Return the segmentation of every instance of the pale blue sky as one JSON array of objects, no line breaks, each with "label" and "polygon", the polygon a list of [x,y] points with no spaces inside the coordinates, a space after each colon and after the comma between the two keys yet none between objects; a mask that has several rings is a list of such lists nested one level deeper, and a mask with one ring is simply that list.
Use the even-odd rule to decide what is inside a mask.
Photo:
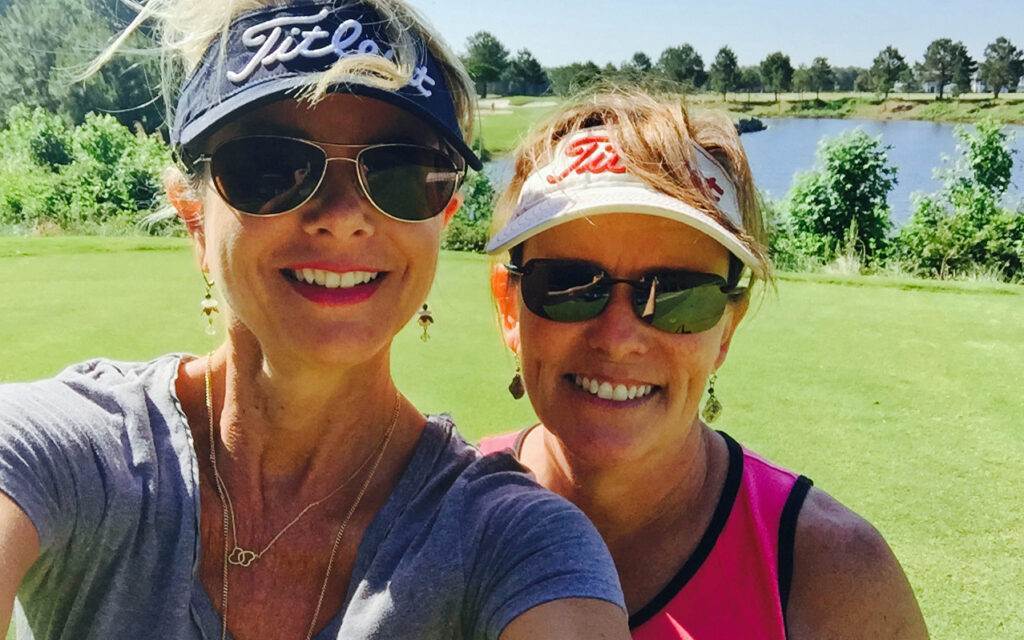
[{"label": "pale blue sky", "polygon": [[984,46],[1003,35],[1024,49],[1024,0],[854,0],[847,2],[800,0],[745,0],[724,2],[681,0],[410,0],[433,23],[456,51],[463,52],[466,39],[480,29],[492,32],[511,52],[526,46],[545,67],[590,59],[602,66],[609,61],[618,64],[640,49],[656,61],[662,49],[688,42],[696,48],[708,67],[718,49],[725,43],[732,47],[743,65],[756,64],[770,52],[780,50],[790,55],[794,65],[809,63],[816,56],[826,56],[834,66],[869,66],[878,50],[893,43],[909,61],[920,61],[929,42],[941,36],[963,41],[975,59],[983,58]]}]

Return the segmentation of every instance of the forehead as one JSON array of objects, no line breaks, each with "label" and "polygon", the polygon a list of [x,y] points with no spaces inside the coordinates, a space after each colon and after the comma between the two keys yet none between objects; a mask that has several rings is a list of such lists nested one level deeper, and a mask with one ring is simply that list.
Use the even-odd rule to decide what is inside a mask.
[{"label": "forehead", "polygon": [[381,142],[403,142],[436,145],[439,138],[428,125],[412,114],[391,104],[371,98],[348,94],[330,94],[314,105],[304,101],[289,99],[274,102],[247,113],[227,124],[212,136],[208,146],[212,148],[221,141],[243,135],[274,134],[306,138],[318,141],[351,144],[367,144]]},{"label": "forehead", "polygon": [[535,258],[559,258],[580,259],[599,264],[622,277],[656,267],[670,267],[724,275],[728,273],[729,253],[721,244],[705,234],[680,222],[646,214],[616,213],[574,220],[547,230],[525,241],[523,261]]}]

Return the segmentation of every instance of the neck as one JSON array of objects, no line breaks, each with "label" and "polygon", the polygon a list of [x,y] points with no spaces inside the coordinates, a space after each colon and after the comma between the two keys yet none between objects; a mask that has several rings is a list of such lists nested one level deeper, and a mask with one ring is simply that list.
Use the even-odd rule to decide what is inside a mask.
[{"label": "neck", "polygon": [[534,471],[540,483],[567,498],[583,510],[599,530],[614,555],[619,546],[631,546],[638,537],[650,539],[678,529],[680,521],[693,522],[717,492],[718,473],[711,473],[714,433],[696,421],[683,439],[648,451],[640,460],[626,459],[611,462],[589,463],[566,450],[559,439],[541,424],[530,436],[529,450],[524,446],[524,463]]},{"label": "neck", "polygon": [[[333,487],[375,451],[395,414],[396,401],[400,403],[397,424],[388,455],[407,453],[417,440],[424,418],[400,396],[390,376],[389,352],[386,348],[365,363],[323,366],[306,362],[270,358],[246,337],[232,336],[210,359],[215,437],[224,472],[246,495],[270,497],[275,494],[296,497],[305,495],[318,496]],[[206,361],[195,361],[200,380],[206,377]]]}]

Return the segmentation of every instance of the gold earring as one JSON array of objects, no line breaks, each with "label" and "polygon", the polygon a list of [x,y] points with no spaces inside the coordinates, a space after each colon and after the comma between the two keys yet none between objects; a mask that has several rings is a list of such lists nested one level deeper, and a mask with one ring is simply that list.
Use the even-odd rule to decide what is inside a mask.
[{"label": "gold earring", "polygon": [[722,411],[722,406],[715,393],[715,384],[717,381],[717,374],[712,374],[709,379],[708,396],[702,410],[701,415],[705,422],[711,423],[718,419]]},{"label": "gold earring", "polygon": [[417,311],[417,320],[423,331],[421,338],[422,342],[427,342],[430,338],[428,331],[429,327],[435,322],[427,303],[423,303],[421,310]]},{"label": "gold earring", "polygon": [[513,398],[517,400],[521,399],[525,394],[525,387],[521,373],[521,361],[517,353],[515,357],[516,363],[516,369],[513,377],[508,387],[508,389]]},{"label": "gold earring", "polygon": [[205,317],[207,322],[206,333],[211,336],[216,334],[213,317],[215,313],[219,313],[218,301],[212,297],[212,289],[214,282],[209,279],[205,271],[201,271],[202,276],[206,287],[205,295],[201,303],[201,312]]}]

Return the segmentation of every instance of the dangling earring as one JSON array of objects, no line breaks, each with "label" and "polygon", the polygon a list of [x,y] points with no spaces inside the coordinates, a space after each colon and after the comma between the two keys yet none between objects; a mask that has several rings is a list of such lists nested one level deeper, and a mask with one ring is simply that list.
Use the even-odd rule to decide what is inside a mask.
[{"label": "dangling earring", "polygon": [[709,379],[708,396],[701,413],[701,415],[705,422],[710,423],[714,422],[720,415],[722,411],[722,406],[715,393],[715,385],[717,381],[717,374],[712,374]]},{"label": "dangling earring", "polygon": [[508,387],[508,389],[513,398],[517,400],[521,399],[525,393],[525,385],[524,385],[521,373],[521,361],[519,356],[517,353],[515,357],[516,363],[516,369],[513,377]]},{"label": "dangling earring", "polygon": [[216,331],[214,325],[213,315],[219,312],[218,301],[212,297],[212,289],[214,282],[208,278],[205,271],[201,271],[202,276],[206,287],[205,295],[201,303],[201,312],[205,317],[207,322],[206,333],[209,335],[215,335]]},{"label": "dangling earring", "polygon": [[421,310],[417,311],[418,320],[418,324],[422,327],[423,331],[421,338],[422,342],[427,342],[430,338],[428,331],[430,325],[434,323],[434,319],[427,303],[423,303]]}]

